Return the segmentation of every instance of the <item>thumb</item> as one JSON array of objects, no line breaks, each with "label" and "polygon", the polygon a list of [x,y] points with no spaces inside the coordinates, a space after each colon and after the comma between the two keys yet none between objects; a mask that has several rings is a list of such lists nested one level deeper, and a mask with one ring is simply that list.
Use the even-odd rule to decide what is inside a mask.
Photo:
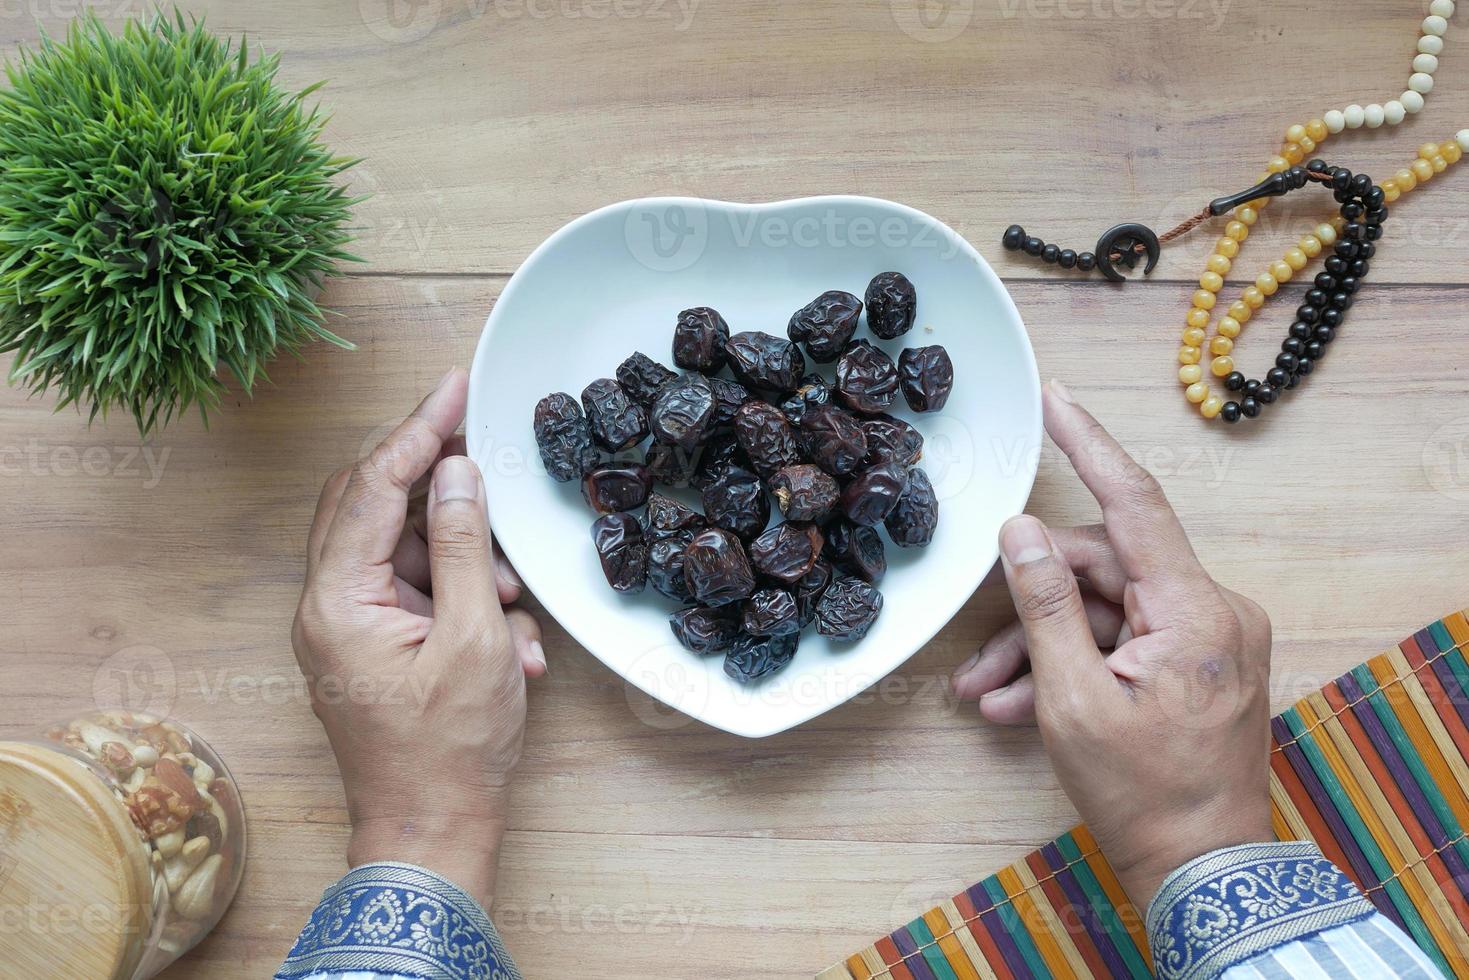
[{"label": "thumb", "polygon": [[505,625],[498,597],[490,531],[486,511],[483,481],[478,467],[465,456],[451,456],[442,460],[434,470],[427,516],[430,571],[436,622],[473,628],[476,624]]},{"label": "thumb", "polygon": [[1043,524],[1033,517],[1024,514],[1005,523],[999,534],[1005,574],[1019,618],[1024,627],[1036,690],[1037,704],[1084,704],[1093,699],[1104,676],[1111,678],[1091,630],[1076,577]]}]

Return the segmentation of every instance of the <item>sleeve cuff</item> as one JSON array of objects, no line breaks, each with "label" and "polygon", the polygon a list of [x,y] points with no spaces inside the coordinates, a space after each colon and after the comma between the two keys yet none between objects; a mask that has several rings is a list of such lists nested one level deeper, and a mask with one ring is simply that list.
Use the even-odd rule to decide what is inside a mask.
[{"label": "sleeve cuff", "polygon": [[276,980],[299,980],[312,974],[363,971],[427,980],[522,980],[488,916],[476,901],[458,887],[428,870],[412,865],[385,862],[359,866],[328,888],[276,976]]},{"label": "sleeve cuff", "polygon": [[1147,911],[1147,924],[1156,975],[1163,980],[1196,980],[1220,976],[1224,971],[1267,950],[1372,915],[1376,910],[1345,874],[1328,861],[1310,840],[1240,845],[1213,851],[1183,865],[1167,878]]}]

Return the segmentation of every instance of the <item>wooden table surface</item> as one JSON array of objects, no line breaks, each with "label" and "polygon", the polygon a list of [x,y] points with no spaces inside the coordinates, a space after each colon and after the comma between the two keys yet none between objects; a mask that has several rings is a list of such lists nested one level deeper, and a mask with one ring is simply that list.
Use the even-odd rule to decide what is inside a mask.
[{"label": "wooden table surface", "polygon": [[[896,199],[934,214],[972,240],[1006,279],[1031,333],[1043,377],[1061,377],[1161,479],[1215,576],[1264,603],[1276,626],[1274,704],[1282,706],[1428,621],[1468,603],[1469,381],[1462,369],[1469,260],[1469,162],[1395,206],[1372,278],[1327,366],[1264,423],[1232,431],[1202,425],[1173,382],[1176,334],[1213,234],[1202,232],[1169,251],[1152,280],[1118,289],[1011,258],[996,241],[1015,220],[1050,240],[1084,244],[1119,219],[1168,227],[1206,199],[1254,181],[1287,126],[1350,101],[1382,101],[1400,92],[1426,2],[1382,0],[1329,19],[1309,0],[386,0],[213,0],[187,3],[215,27],[281,52],[289,84],[327,79],[333,143],[368,160],[355,172],[365,265],[326,292],[355,354],[319,346],[272,367],[273,385],[228,401],[207,432],[190,417],[143,445],[126,417],[96,425],[0,388],[0,484],[6,503],[0,733],[21,733],[122,691],[156,699],[200,730],[231,763],[250,813],[251,852],[243,888],[220,929],[167,977],[259,978],[277,965],[324,886],[344,870],[345,812],[334,760],[297,681],[287,630],[301,580],[303,539],[319,483],[413,405],[450,365],[467,364],[484,317],[518,263],[563,222],[604,203],[657,193],[754,200],[849,192]],[[987,586],[938,638],[882,686],[792,732],[754,743],[664,716],[547,622],[550,675],[535,685],[496,918],[527,977],[805,977],[1068,826],[1073,816],[1031,731],[994,730],[946,696],[945,676],[1007,617],[1008,596]],[[1324,147],[1326,158],[1379,176],[1469,123],[1469,68],[1451,43],[1426,111],[1395,129],[1349,133]],[[1267,214],[1240,257],[1252,277],[1330,203],[1304,192]],[[1097,509],[1049,445],[1029,509],[1049,522],[1089,522]],[[73,0],[25,0],[0,9],[3,51],[62,27]],[[1294,284],[1241,343],[1241,364],[1262,372],[1302,287]],[[145,8],[139,0],[91,4],[111,23]]]}]

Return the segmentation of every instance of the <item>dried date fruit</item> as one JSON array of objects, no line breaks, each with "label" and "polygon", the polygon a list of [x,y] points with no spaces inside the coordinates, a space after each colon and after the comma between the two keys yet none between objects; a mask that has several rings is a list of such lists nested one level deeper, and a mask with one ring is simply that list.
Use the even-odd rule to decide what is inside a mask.
[{"label": "dried date fruit", "polygon": [[648,581],[659,593],[678,602],[688,602],[691,598],[685,578],[685,557],[687,546],[692,540],[693,532],[683,532],[659,538],[651,542],[648,551]]},{"label": "dried date fruit", "polygon": [[653,440],[649,445],[645,453],[644,464],[649,470],[656,483],[678,488],[685,488],[691,485],[691,481],[696,470],[698,450],[686,450]]},{"label": "dried date fruit", "polygon": [[729,365],[737,380],[748,388],[760,391],[786,394],[796,390],[805,371],[805,361],[799,347],[787,340],[766,333],[753,331],[736,334],[726,344]]},{"label": "dried date fruit", "polygon": [[724,468],[702,492],[705,516],[715,526],[733,532],[744,540],[751,540],[764,530],[770,518],[770,503],[763,483],[757,474],[736,465],[729,465]]},{"label": "dried date fruit", "polygon": [[771,480],[771,487],[781,511],[788,520],[820,522],[824,520],[839,501],[840,491],[835,479],[814,464],[802,463],[780,469]]},{"label": "dried date fruit", "polygon": [[894,508],[887,516],[884,523],[893,542],[901,547],[925,547],[931,542],[938,522],[938,501],[932,484],[925,472],[918,467],[910,471],[909,486]]},{"label": "dried date fruit", "polygon": [[846,517],[855,524],[866,526],[875,526],[881,523],[896,506],[899,499],[908,488],[909,482],[908,470],[897,463],[885,463],[860,471],[842,492],[842,507]]},{"label": "dried date fruit", "polygon": [[609,513],[632,510],[642,506],[646,501],[653,486],[653,478],[646,466],[636,463],[612,463],[593,469],[584,477],[582,488],[584,500],[599,513]]},{"label": "dried date fruit", "polygon": [[820,529],[812,524],[797,524],[786,522],[764,532],[749,546],[749,557],[756,570],[765,575],[788,585],[796,582],[808,573],[815,564],[824,546],[824,539]]},{"label": "dried date fruit", "polygon": [[540,400],[535,408],[533,425],[535,437],[542,461],[549,475],[558,482],[569,482],[579,478],[598,461],[598,456],[587,419],[580,405],[568,393],[556,392]]},{"label": "dried date fruit", "polygon": [[902,393],[910,408],[916,412],[932,412],[942,410],[952,391],[954,379],[952,363],[944,347],[937,345],[906,349],[901,352],[898,363]]},{"label": "dried date fruit", "polygon": [[705,438],[715,413],[715,398],[710,384],[700,375],[690,375],[666,387],[658,397],[649,415],[649,423],[653,436],[657,441],[677,446],[687,451],[695,449]]},{"label": "dried date fruit", "polygon": [[891,340],[907,333],[913,326],[916,316],[916,291],[910,280],[899,272],[884,272],[874,277],[870,282],[865,293],[868,326],[874,335],[882,339]]},{"label": "dried date fruit", "polygon": [[640,443],[648,434],[647,418],[644,409],[630,398],[616,381],[605,378],[594,381],[583,390],[581,398],[596,443],[611,452],[619,452]]},{"label": "dried date fruit", "polygon": [[712,434],[703,447],[690,485],[703,492],[727,467],[734,466],[749,470],[752,466],[740,446],[732,430],[722,430]]},{"label": "dried date fruit", "polygon": [[789,321],[787,334],[792,341],[804,343],[810,358],[821,363],[828,363],[838,358],[857,330],[863,305],[855,295],[841,291],[827,291],[795,313]]},{"label": "dried date fruit", "polygon": [[652,538],[656,539],[685,532],[695,532],[703,530],[707,525],[704,517],[690,507],[661,493],[654,492],[648,497],[646,517],[644,523],[645,532]]},{"label": "dried date fruit", "polygon": [[732,607],[717,609],[696,606],[676,612],[670,616],[670,627],[675,636],[685,648],[697,654],[707,654],[721,652],[729,648],[740,634],[739,619]]},{"label": "dried date fruit", "polygon": [[731,425],[740,407],[752,398],[749,391],[742,385],[737,382],[716,378],[709,378],[708,381],[714,394],[715,402],[715,411],[710,428],[717,428]]},{"label": "dried date fruit", "polygon": [[849,345],[840,357],[836,370],[836,393],[842,404],[851,409],[866,414],[878,414],[887,411],[894,403],[899,387],[899,378],[896,366],[887,354],[867,341],[861,340]]},{"label": "dried date fruit", "polygon": [[862,420],[862,426],[867,439],[868,451],[863,461],[864,467],[890,462],[911,467],[923,457],[923,437],[911,424],[888,415],[879,415]]},{"label": "dried date fruit", "polygon": [[639,593],[645,588],[648,576],[649,549],[641,524],[630,514],[620,512],[605,515],[593,523],[591,531],[594,544],[605,576],[610,586],[618,592],[629,594]]},{"label": "dried date fruit", "polygon": [[816,605],[818,632],[834,640],[850,642],[861,640],[868,632],[880,614],[883,604],[883,597],[877,589],[861,579],[845,577],[831,583]]},{"label": "dried date fruit", "polygon": [[686,370],[710,374],[722,369],[727,359],[725,347],[730,335],[726,321],[718,312],[710,308],[701,307],[685,310],[679,314],[674,334],[672,353],[674,364]]},{"label": "dried date fruit", "polygon": [[801,437],[807,458],[832,476],[843,476],[853,471],[862,461],[868,450],[867,440],[861,424],[857,418],[833,405],[823,405],[809,408],[801,424]]},{"label": "dried date fruit", "polygon": [[719,607],[745,599],[755,591],[755,580],[741,541],[730,532],[717,528],[711,528],[696,535],[685,550],[684,558],[685,578],[689,591],[696,601],[711,607]]},{"label": "dried date fruit", "polygon": [[740,445],[758,473],[768,478],[783,467],[800,461],[801,456],[795,433],[780,410],[765,402],[752,400],[741,407],[734,420],[734,429]]},{"label": "dried date fruit", "polygon": [[834,567],[824,558],[819,558],[808,573],[795,583],[792,590],[798,607],[798,622],[803,629],[815,620],[817,603],[833,579]]},{"label": "dried date fruit", "polygon": [[825,527],[826,546],[823,553],[836,566],[872,584],[880,582],[887,569],[885,551],[880,535],[871,527],[854,524],[840,517]]},{"label": "dried date fruit", "polygon": [[832,389],[820,375],[811,374],[803,378],[800,386],[795,393],[781,403],[781,410],[792,426],[799,427],[806,412],[812,406],[829,404],[832,397]]},{"label": "dried date fruit", "polygon": [[618,383],[632,400],[646,410],[651,409],[660,392],[669,384],[677,380],[679,375],[640,352],[634,352],[616,368],[615,376]]},{"label": "dried date fruit", "polygon": [[726,655],[724,665],[725,673],[733,679],[743,682],[750,682],[769,675],[789,664],[794,657],[799,644],[800,633],[789,633],[780,636],[758,637],[745,634],[738,637]]},{"label": "dried date fruit", "polygon": [[741,625],[744,631],[753,636],[767,637],[798,633],[800,629],[798,608],[794,597],[784,589],[766,588],[757,591],[743,603]]}]

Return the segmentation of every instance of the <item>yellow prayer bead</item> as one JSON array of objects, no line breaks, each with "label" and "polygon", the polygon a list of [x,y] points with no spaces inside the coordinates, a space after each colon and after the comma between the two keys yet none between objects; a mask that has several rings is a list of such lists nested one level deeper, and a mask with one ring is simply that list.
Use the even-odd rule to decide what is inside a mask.
[{"label": "yellow prayer bead", "polygon": [[1231,357],[1227,356],[1215,357],[1210,366],[1210,370],[1215,376],[1222,377],[1226,376],[1234,370],[1234,364]]},{"label": "yellow prayer bead", "polygon": [[1419,158],[1426,160],[1431,160],[1433,156],[1438,155],[1439,151],[1438,144],[1429,142],[1421,145],[1417,150]]},{"label": "yellow prayer bead", "polygon": [[1230,354],[1233,348],[1233,339],[1221,335],[1213,338],[1210,342],[1209,349],[1212,355],[1221,356]]},{"label": "yellow prayer bead", "polygon": [[1282,150],[1282,155],[1288,164],[1293,165],[1299,164],[1304,158],[1305,152],[1302,146],[1298,143],[1287,143]]},{"label": "yellow prayer bead", "polygon": [[1284,142],[1298,142],[1308,134],[1305,126],[1300,124],[1295,124],[1288,127],[1284,137]]},{"label": "yellow prayer bead", "polygon": [[1304,154],[1310,154],[1317,148],[1317,141],[1308,135],[1297,142]]},{"label": "yellow prayer bead", "polygon": [[1434,170],[1432,164],[1425,160],[1419,159],[1410,164],[1410,168],[1420,184],[1427,181],[1434,175]]},{"label": "yellow prayer bead", "polygon": [[1267,272],[1256,278],[1255,285],[1266,297],[1273,295],[1279,289],[1279,283],[1271,273]]},{"label": "yellow prayer bead", "polygon": [[1264,305],[1266,299],[1262,291],[1255,286],[1250,286],[1243,291],[1241,297],[1246,306],[1253,310],[1257,310]]},{"label": "yellow prayer bead", "polygon": [[1384,201],[1387,203],[1392,203],[1399,199],[1401,193],[1395,181],[1388,180],[1381,185],[1384,193]]},{"label": "yellow prayer bead", "polygon": [[1214,418],[1220,414],[1224,403],[1223,399],[1216,395],[1210,395],[1203,400],[1200,404],[1200,411],[1203,417],[1210,419]]},{"label": "yellow prayer bead", "polygon": [[1428,161],[1436,174],[1444,172],[1448,167],[1448,161],[1441,155],[1436,155]]},{"label": "yellow prayer bead", "polygon": [[1187,364],[1180,367],[1178,374],[1180,382],[1186,385],[1191,385],[1200,381],[1202,377],[1202,367],[1198,364]]},{"label": "yellow prayer bead", "polygon": [[1223,286],[1224,280],[1218,273],[1211,271],[1206,271],[1200,277],[1199,282],[1201,289],[1213,293],[1217,293]]},{"label": "yellow prayer bead", "polygon": [[1210,256],[1206,263],[1206,269],[1221,276],[1228,275],[1232,268],[1232,262],[1227,258],[1221,255],[1215,254]]},{"label": "yellow prayer bead", "polygon": [[1217,301],[1216,294],[1202,288],[1195,291],[1192,298],[1192,305],[1197,308],[1205,310],[1212,310]]},{"label": "yellow prayer bead", "polygon": [[1336,230],[1332,225],[1324,223],[1316,228],[1313,233],[1316,238],[1326,247],[1330,247],[1334,245],[1338,238]]},{"label": "yellow prayer bead", "polygon": [[1219,255],[1228,259],[1232,259],[1237,256],[1239,249],[1239,243],[1232,238],[1222,237],[1216,243],[1215,252]]},{"label": "yellow prayer bead", "polygon": [[1225,316],[1220,319],[1217,325],[1218,332],[1221,336],[1232,339],[1238,336],[1241,331],[1242,327],[1239,321],[1230,316]]},{"label": "yellow prayer bead", "polygon": [[1393,178],[1397,183],[1400,190],[1405,193],[1414,189],[1417,184],[1417,178],[1414,172],[1410,169],[1405,168],[1393,174]]},{"label": "yellow prayer bead", "polygon": [[1306,235],[1301,238],[1297,247],[1310,258],[1314,258],[1321,253],[1323,244],[1318,238],[1313,235]]},{"label": "yellow prayer bead", "polygon": [[1201,356],[1201,352],[1200,348],[1192,346],[1184,346],[1179,349],[1178,359],[1181,364],[1197,364],[1200,360]]},{"label": "yellow prayer bead", "polygon": [[1201,381],[1190,385],[1186,389],[1185,393],[1187,400],[1195,404],[1198,404],[1204,401],[1208,396],[1210,391],[1209,386]]},{"label": "yellow prayer bead", "polygon": [[1277,260],[1270,266],[1270,273],[1274,276],[1277,281],[1282,283],[1289,282],[1293,276],[1295,270],[1283,260]]},{"label": "yellow prayer bead", "polygon": [[1247,205],[1238,209],[1236,213],[1236,219],[1248,226],[1252,226],[1257,222],[1259,215],[1256,209]]},{"label": "yellow prayer bead", "polygon": [[1440,153],[1450,165],[1457,163],[1462,157],[1462,149],[1458,144],[1456,140],[1449,140],[1440,145]]},{"label": "yellow prayer bead", "polygon": [[1244,206],[1253,209],[1258,212],[1263,211],[1268,204],[1270,199],[1266,197],[1262,197],[1246,202]]},{"label": "yellow prayer bead", "polygon": [[1253,312],[1251,308],[1242,301],[1237,300],[1230,304],[1226,314],[1242,324],[1248,321],[1251,317]]},{"label": "yellow prayer bead", "polygon": [[1291,165],[1288,160],[1281,156],[1276,156],[1271,158],[1267,165],[1267,173],[1277,173],[1288,169]]},{"label": "yellow prayer bead", "polygon": [[1324,120],[1317,118],[1309,121],[1305,126],[1307,135],[1318,143],[1328,138],[1329,130]]},{"label": "yellow prayer bead", "polygon": [[1347,223],[1347,219],[1339,214],[1330,219],[1330,225],[1339,235]]},{"label": "yellow prayer bead", "polygon": [[1186,317],[1186,322],[1189,328],[1202,328],[1206,327],[1209,321],[1209,315],[1208,311],[1195,308],[1191,308]]},{"label": "yellow prayer bead", "polygon": [[1309,259],[1303,250],[1299,248],[1292,248],[1287,249],[1283,257],[1285,262],[1294,270],[1298,271],[1304,268],[1309,263]]},{"label": "yellow prayer bead", "polygon": [[1182,343],[1187,346],[1198,347],[1202,346],[1206,337],[1206,331],[1201,328],[1191,327],[1184,330],[1182,334]]},{"label": "yellow prayer bead", "polygon": [[1226,237],[1242,243],[1248,237],[1249,231],[1248,226],[1237,220],[1231,220],[1226,226],[1224,233]]}]

